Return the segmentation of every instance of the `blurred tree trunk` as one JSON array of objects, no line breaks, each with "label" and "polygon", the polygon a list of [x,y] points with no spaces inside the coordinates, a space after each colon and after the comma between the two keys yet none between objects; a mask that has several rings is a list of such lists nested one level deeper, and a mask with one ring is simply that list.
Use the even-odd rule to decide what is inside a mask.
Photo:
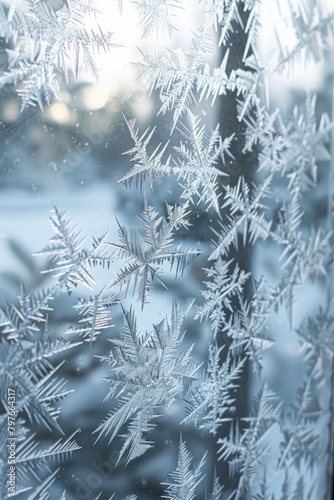
[{"label": "blurred tree trunk", "polygon": [[[234,135],[230,151],[234,159],[225,158],[225,164],[221,163],[220,168],[228,177],[224,176],[220,177],[221,204],[224,196],[224,185],[228,184],[232,187],[236,186],[241,176],[249,185],[252,181],[257,159],[257,154],[244,152],[246,124],[238,119],[237,104],[238,99],[237,91],[228,93],[219,100],[220,110],[219,116],[220,132],[222,139]],[[242,27],[235,22],[228,41],[229,55],[226,70],[228,76],[234,70],[240,69],[249,71],[249,67],[245,66],[244,55],[247,39],[247,35]],[[242,427],[241,419],[249,414],[249,362],[246,361],[242,374],[239,387],[236,394],[236,411],[234,416]],[[238,250],[231,248],[228,259],[234,258],[234,264],[238,263],[245,272],[251,272],[252,246],[248,244],[244,245],[241,237],[239,235]],[[218,332],[217,341],[219,347],[225,345],[229,348],[231,340],[225,332]],[[228,473],[228,464],[218,460],[217,465],[217,475],[223,479]],[[251,298],[252,291],[249,279],[244,289],[244,299]],[[239,14],[245,27],[249,13],[245,13],[239,3]],[[216,438],[225,437],[229,430],[229,424],[220,429],[221,435]],[[221,214],[223,224],[228,222],[226,213],[222,209]],[[224,57],[226,50],[223,46],[222,53],[222,58]],[[223,352],[226,357],[229,349],[225,348]],[[238,482],[238,476],[232,480]],[[239,306],[235,301],[235,307]]]}]

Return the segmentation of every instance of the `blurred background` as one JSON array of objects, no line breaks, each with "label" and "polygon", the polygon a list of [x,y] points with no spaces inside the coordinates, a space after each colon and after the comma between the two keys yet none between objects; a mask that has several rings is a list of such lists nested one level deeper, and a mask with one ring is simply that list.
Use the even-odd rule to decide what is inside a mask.
[{"label": "blurred background", "polygon": [[[149,93],[132,69],[131,63],[142,60],[140,49],[145,52],[155,49],[151,40],[141,39],[142,27],[134,3],[124,2],[121,13],[116,2],[98,0],[99,20],[102,30],[113,31],[119,47],[106,54],[95,54],[100,77],[98,81],[81,71],[77,80],[70,76],[70,83],[61,82],[61,97],[43,111],[31,107],[20,112],[21,104],[13,86],[0,88],[0,302],[17,300],[22,281],[28,292],[50,285],[51,276],[41,273],[48,265],[44,259],[31,256],[44,247],[52,233],[48,218],[53,205],[67,213],[78,224],[89,241],[110,231],[109,240],[117,240],[116,217],[128,227],[141,225],[135,215],[143,212],[143,196],[135,187],[127,188],[117,181],[131,169],[130,157],[123,154],[133,146],[124,117],[136,119],[141,131],[157,126],[150,145],[152,153],[157,145],[171,139],[170,147],[179,143],[178,133],[170,137],[172,115],[157,115],[161,102],[156,92]],[[166,480],[166,471],[171,471],[175,466],[179,441],[179,420],[183,408],[174,407],[160,420],[154,433],[155,448],[125,468],[121,465],[115,468],[121,442],[114,441],[110,447],[103,439],[94,444],[92,433],[108,412],[111,404],[103,401],[107,391],[108,366],[100,362],[99,357],[109,349],[108,339],[122,329],[122,318],[118,307],[111,309],[113,328],[105,329],[91,348],[87,343],[69,352],[62,371],[74,393],[64,400],[61,425],[67,436],[79,427],[82,431],[75,437],[82,448],[64,465],[52,493],[55,500],[66,487],[70,499],[93,499],[102,491],[101,500],[108,499],[115,491],[118,498],[135,492],[142,499],[159,498],[163,493],[159,483]],[[137,306],[139,326],[143,331],[169,314],[173,298],[180,302],[194,297],[199,303],[211,235],[206,222],[213,216],[199,209],[191,214],[192,230],[179,232],[177,236],[186,246],[200,248],[204,254],[186,270],[185,279],[175,281],[166,267],[165,281],[170,289],[168,294],[157,286],[142,314]],[[290,118],[295,105],[303,105],[306,92],[318,92],[318,117],[324,112],[331,114],[334,63],[332,58],[325,63],[313,62],[305,71],[303,62],[290,73],[269,78],[270,109],[278,107]],[[278,342],[264,357],[265,378],[288,405],[295,402],[295,389],[303,379],[304,370],[297,336],[290,333],[287,315],[280,310],[270,319],[270,335]],[[170,49],[186,45],[193,31],[202,21],[202,15],[192,0],[175,9],[175,24],[178,29],[167,44]],[[59,295],[53,303],[53,311],[50,315],[50,327],[55,336],[61,335],[77,321],[73,309],[77,297],[88,297],[90,293],[81,288],[73,296]],[[319,188],[309,192],[305,205],[306,217],[316,227],[323,224],[327,216],[327,167],[325,163],[319,169]],[[258,47],[260,52],[268,54],[276,45],[274,29],[290,35],[285,25],[279,23],[271,2],[263,2]],[[257,246],[251,265],[256,275],[265,275],[277,284],[277,250],[266,243]],[[308,283],[298,304],[296,323],[302,323],[304,315],[315,313],[325,294],[323,282]],[[195,354],[198,361],[204,361],[210,336],[208,324],[193,322],[191,316],[186,325],[189,343],[195,342]],[[166,178],[150,197],[150,201],[161,213],[165,213],[165,202],[177,203],[181,192],[173,178]],[[213,107],[203,100],[197,112],[210,131],[221,120],[221,107],[218,99]],[[205,448],[196,431],[188,427],[182,435],[197,459],[204,454]],[[118,269],[98,270],[93,272],[99,287],[113,281]],[[257,378],[250,373],[245,392],[249,401],[257,388]],[[0,39],[0,67],[6,68],[6,42]],[[207,59],[212,62],[220,61],[220,49],[213,48]],[[47,442],[48,436],[39,428],[40,440]],[[125,300],[125,305],[135,304],[131,294]],[[209,456],[208,468],[212,466],[215,456]],[[206,497],[203,486],[199,497]],[[273,201],[272,212],[274,217],[275,205]],[[278,5],[284,10],[284,2]]]}]

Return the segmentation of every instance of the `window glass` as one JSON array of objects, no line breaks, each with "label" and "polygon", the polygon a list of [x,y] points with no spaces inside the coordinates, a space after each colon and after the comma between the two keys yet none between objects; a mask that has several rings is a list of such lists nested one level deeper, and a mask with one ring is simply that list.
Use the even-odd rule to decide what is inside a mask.
[{"label": "window glass", "polygon": [[0,498],[68,500],[149,499],[274,500],[330,498],[332,485],[333,333],[333,49],[334,13],[330,0],[263,2],[256,0],[208,0],[112,2],[105,0],[0,0],[0,192]]}]

